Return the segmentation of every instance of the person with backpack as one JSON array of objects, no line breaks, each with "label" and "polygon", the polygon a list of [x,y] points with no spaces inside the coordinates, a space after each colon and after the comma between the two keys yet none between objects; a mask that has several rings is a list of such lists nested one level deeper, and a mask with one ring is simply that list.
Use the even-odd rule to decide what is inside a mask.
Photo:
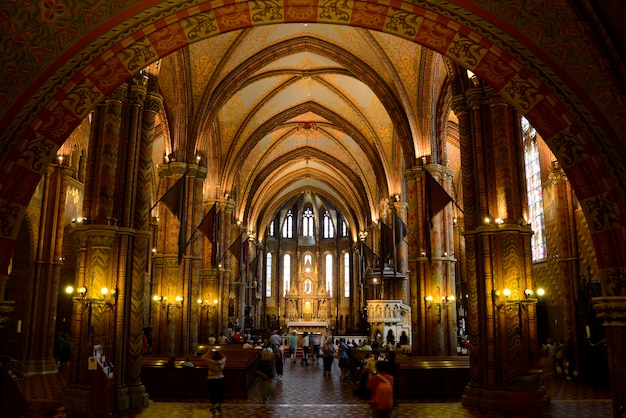
[{"label": "person with backpack", "polygon": [[394,395],[393,391],[394,379],[389,373],[389,363],[385,361],[377,361],[376,366],[376,370],[371,376],[367,382],[366,389],[371,393],[371,397],[369,403],[372,414],[372,418],[390,418],[393,416],[394,400]]},{"label": "person with backpack", "polygon": [[275,356],[269,342],[266,342],[263,347],[261,353],[261,360],[255,372],[260,378],[259,384],[259,388],[263,404],[266,403],[272,391],[272,386],[271,384],[274,377],[274,360]]}]

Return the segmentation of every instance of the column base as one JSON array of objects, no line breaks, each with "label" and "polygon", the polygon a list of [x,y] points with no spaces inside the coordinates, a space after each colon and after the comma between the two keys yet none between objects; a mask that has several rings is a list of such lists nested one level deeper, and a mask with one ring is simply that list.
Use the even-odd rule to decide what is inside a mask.
[{"label": "column base", "polygon": [[490,388],[476,387],[467,386],[462,397],[462,405],[467,408],[472,408],[477,409],[483,412],[491,412],[500,413],[508,416],[531,417],[541,416],[541,413],[549,406],[550,400],[543,387],[515,390],[517,389]]},{"label": "column base", "polygon": [[120,410],[140,410],[146,408],[149,403],[149,395],[146,393],[144,384],[138,384],[136,385],[126,386],[122,388],[118,389],[118,404]]}]

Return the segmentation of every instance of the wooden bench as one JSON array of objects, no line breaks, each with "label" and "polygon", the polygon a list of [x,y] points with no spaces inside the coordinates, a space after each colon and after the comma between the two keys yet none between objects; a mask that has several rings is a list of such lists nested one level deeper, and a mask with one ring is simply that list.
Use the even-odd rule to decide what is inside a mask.
[{"label": "wooden bench", "polygon": [[[462,395],[469,381],[469,356],[421,357],[412,357],[396,352],[395,365],[392,375],[394,376],[396,396],[403,398],[456,398]],[[361,375],[361,370],[372,351],[350,350],[348,366],[353,377],[358,380]]]},{"label": "wooden bench", "polygon": [[[172,368],[166,366],[168,358],[163,356],[151,355],[142,357],[141,379],[150,397],[154,399],[161,398],[178,398],[185,399],[209,397],[207,382],[207,361],[202,357],[193,357],[191,361],[196,366],[192,368],[180,367],[185,358],[176,357],[176,367]],[[256,379],[254,371],[257,367],[260,360],[260,350],[244,350],[241,345],[232,345],[214,346],[227,357],[224,371],[225,381],[224,399],[246,399]]]},{"label": "wooden bench", "polygon": [[462,395],[470,379],[469,356],[422,357],[406,357],[401,355],[396,357],[396,389],[398,397],[413,398],[456,398]]}]

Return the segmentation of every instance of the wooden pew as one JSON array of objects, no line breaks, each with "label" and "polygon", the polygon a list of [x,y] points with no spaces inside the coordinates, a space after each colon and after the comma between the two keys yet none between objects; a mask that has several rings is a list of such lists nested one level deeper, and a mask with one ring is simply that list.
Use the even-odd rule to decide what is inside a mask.
[{"label": "wooden pew", "polygon": [[[207,375],[207,361],[202,357],[193,357],[192,361],[196,367],[192,368],[186,368],[180,367],[185,358],[176,357],[176,368],[166,367],[167,357],[155,355],[142,357],[141,379],[150,397],[154,399],[160,398],[181,399],[203,398],[208,399],[209,395],[206,381]],[[241,345],[232,345],[214,346],[227,357],[224,371],[225,379],[225,386],[224,395],[225,399],[246,399],[256,379],[255,370],[260,360],[260,350],[244,350]]]},{"label": "wooden pew", "polygon": [[[395,365],[392,375],[394,375],[396,396],[403,398],[456,398],[462,395],[469,381],[469,356],[416,357],[406,356],[401,353],[396,352]],[[360,378],[360,371],[371,351],[350,350],[348,366],[354,379]]]},{"label": "wooden pew", "polygon": [[468,356],[418,357],[406,357],[401,355],[396,357],[396,370],[395,375],[397,396],[408,398],[456,398],[462,395],[469,381],[470,373]]}]

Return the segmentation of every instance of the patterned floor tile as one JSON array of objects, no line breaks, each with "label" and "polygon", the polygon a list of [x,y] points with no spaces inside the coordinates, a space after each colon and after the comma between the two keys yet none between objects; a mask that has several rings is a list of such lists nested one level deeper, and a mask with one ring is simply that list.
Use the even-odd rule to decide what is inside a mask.
[{"label": "patterned floor tile", "polygon": [[[262,403],[259,389],[255,384],[248,399],[227,401],[223,406],[222,417],[244,418],[261,417],[284,418],[318,418],[340,417],[345,418],[368,417],[370,413],[366,399],[352,394],[355,387],[352,379],[341,379],[336,364],[331,378],[323,377],[322,366],[313,364],[307,367],[287,362],[283,381],[273,381],[273,393],[266,404]],[[612,418],[610,395],[607,391],[564,379],[554,379],[544,382],[547,394],[552,401],[542,417],[555,418],[583,417]],[[468,417],[491,418],[509,418],[498,414],[475,411],[464,408],[459,399],[400,399],[394,414],[394,418],[464,418]],[[29,417],[40,417],[46,406],[61,398],[67,381],[64,373],[28,377],[15,381],[29,403]],[[186,400],[172,399],[170,400],[151,400],[149,406],[141,411],[126,411],[121,416],[127,418],[208,418],[212,416],[207,399],[192,399]]]}]

